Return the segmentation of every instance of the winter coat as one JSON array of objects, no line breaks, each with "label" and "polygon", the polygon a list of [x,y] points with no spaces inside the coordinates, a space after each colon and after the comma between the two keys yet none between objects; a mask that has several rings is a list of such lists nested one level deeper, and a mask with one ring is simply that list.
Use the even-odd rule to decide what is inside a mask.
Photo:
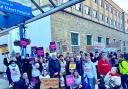
[{"label": "winter coat", "polygon": [[[56,60],[51,59],[51,61],[49,61],[49,72],[50,72],[50,77],[57,77],[57,76],[54,76],[54,73],[58,72],[58,73],[60,73],[60,70],[61,70],[60,61],[57,59]],[[59,75],[58,75],[59,76]]]},{"label": "winter coat", "polygon": [[97,66],[98,70],[98,73],[101,75],[106,75],[111,69],[111,67],[108,61],[105,60],[105,62],[102,58],[101,61],[100,59]]}]

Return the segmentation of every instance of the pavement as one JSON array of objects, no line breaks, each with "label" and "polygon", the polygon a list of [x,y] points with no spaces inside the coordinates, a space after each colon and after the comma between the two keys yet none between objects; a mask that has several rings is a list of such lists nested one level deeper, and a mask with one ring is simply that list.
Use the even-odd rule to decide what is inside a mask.
[{"label": "pavement", "polygon": [[6,76],[2,75],[0,75],[0,89],[8,89],[9,84],[8,83]]}]

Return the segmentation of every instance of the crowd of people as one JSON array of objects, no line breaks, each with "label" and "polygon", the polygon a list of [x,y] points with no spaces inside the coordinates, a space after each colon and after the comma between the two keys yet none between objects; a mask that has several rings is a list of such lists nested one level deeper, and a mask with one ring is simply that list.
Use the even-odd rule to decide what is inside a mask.
[{"label": "crowd of people", "polygon": [[[31,58],[27,53],[25,59],[22,59],[20,53],[16,53],[15,55],[8,58],[6,54],[5,55],[4,59],[4,63],[7,68],[6,72],[9,83],[9,88],[14,89],[40,89],[41,81],[41,79],[45,78],[58,78],[59,80],[59,85],[60,89],[95,89],[96,85],[97,85],[99,89],[120,89],[121,87],[124,89],[128,89],[128,54],[122,54],[119,52],[112,52],[108,53],[104,52],[98,53],[99,52],[91,53],[85,53],[81,50],[79,55],[69,54],[68,52],[65,56],[61,54],[52,54],[52,56],[49,55],[49,53],[46,53],[44,57],[39,57]],[[74,84],[73,84],[69,86],[66,82],[66,75],[70,75],[74,76],[74,80],[75,80]]]}]

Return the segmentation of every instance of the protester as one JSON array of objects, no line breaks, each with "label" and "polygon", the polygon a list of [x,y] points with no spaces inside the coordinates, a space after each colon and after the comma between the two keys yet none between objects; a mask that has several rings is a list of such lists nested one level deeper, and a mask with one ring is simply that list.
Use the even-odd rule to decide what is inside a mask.
[{"label": "protester", "polygon": [[82,70],[83,72],[82,67],[82,59],[81,61],[80,56],[76,56],[75,60],[76,58],[76,68],[80,76],[81,75],[82,77]]},{"label": "protester", "polygon": [[97,65],[99,60],[101,59],[98,52],[95,52],[95,55],[93,61],[92,59],[93,64],[94,62],[96,66]]},{"label": "protester", "polygon": [[7,76],[10,86],[8,86],[14,88],[12,89],[17,89],[18,88],[18,84],[21,76],[20,70],[18,66],[15,61],[11,60],[13,61],[10,61],[10,63],[8,67],[6,72]]},{"label": "protester", "polygon": [[[14,54],[10,59],[5,56],[4,64],[8,67],[6,72],[10,87],[12,87],[12,89],[40,89],[42,79],[55,78],[59,79],[59,84],[60,89],[97,89],[96,87],[99,82],[99,89],[120,89],[121,84],[122,85],[124,89],[128,89],[128,80],[127,82],[128,74],[128,57],[126,53],[123,55],[124,59],[120,59],[122,58],[121,53],[113,52],[104,53],[104,52],[98,53],[100,52],[95,52],[95,54],[89,53],[85,53],[81,50],[80,54],[67,53],[66,57],[62,54],[58,53],[57,57],[56,54],[52,52],[52,57],[50,56],[51,54],[47,53],[43,56],[41,57],[37,55],[35,55],[35,57],[30,58],[29,54],[26,54],[26,58],[25,59],[21,59],[21,57],[20,53],[16,53],[16,55]],[[68,75],[69,76],[71,75],[75,76],[73,77],[74,81],[73,85],[68,85],[66,80]],[[119,68],[120,72],[117,71]],[[97,78],[97,74],[98,76],[99,74],[98,79]],[[10,62],[8,61],[11,60]]]},{"label": "protester", "polygon": [[121,79],[122,85],[124,89],[128,89],[128,79],[127,81],[128,77],[128,54],[126,55],[125,55],[124,59],[125,57],[125,59],[121,61],[119,65],[119,69],[121,74]]},{"label": "protester", "polygon": [[82,79],[80,75],[78,73],[76,69],[73,73],[74,78],[75,82],[72,86],[72,89],[82,89],[82,80],[80,79]]},{"label": "protester", "polygon": [[109,64],[107,55],[104,53],[102,54],[102,58],[99,60],[97,68],[98,68],[98,72],[101,77],[105,76],[111,69],[111,65]]},{"label": "protester", "polygon": [[39,63],[35,63],[32,70],[32,81],[34,84],[34,89],[40,89],[40,81],[39,77],[41,74],[40,70],[39,69],[40,66]]},{"label": "protester", "polygon": [[59,57],[61,69],[60,71],[64,76],[66,73],[66,61],[64,59],[63,55],[60,55]]},{"label": "protester", "polygon": [[95,84],[97,80],[97,76],[96,67],[93,62],[92,62],[90,58],[90,54],[88,53],[84,56],[86,56],[85,60],[83,62],[83,73],[84,71],[83,76],[85,78],[87,78],[88,82],[88,83],[91,87],[91,89],[94,89],[95,88]]},{"label": "protester", "polygon": [[120,74],[117,73],[117,68],[116,67],[112,67],[111,71],[107,73],[107,74],[104,79],[105,83],[105,87],[108,89],[120,89],[121,85],[121,78]]},{"label": "protester", "polygon": [[31,80],[32,76],[32,66],[31,62],[30,64],[31,60],[28,59],[24,60],[24,61],[22,69],[22,72],[25,73],[26,72],[28,76],[29,80]]},{"label": "protester", "polygon": [[50,77],[47,70],[43,70],[43,74],[39,76],[40,80],[44,78],[50,78]]},{"label": "protester", "polygon": [[60,62],[57,58],[55,54],[53,54],[53,56],[51,60],[49,62],[49,67],[50,77],[53,78],[59,77],[59,74],[61,69]]},{"label": "protester", "polygon": [[77,65],[76,64],[75,58],[71,56],[69,60],[71,60],[67,63],[66,72],[67,75],[73,74],[74,70],[76,70],[77,66],[76,68]]},{"label": "protester", "polygon": [[42,62],[43,70],[48,70],[49,68],[49,64],[47,59],[45,58],[43,58],[43,64]]},{"label": "protester", "polygon": [[63,74],[64,73],[60,73],[59,81],[60,85],[60,89],[65,89],[66,85],[65,87],[65,80]]},{"label": "protester", "polygon": [[23,73],[23,75],[20,80],[19,82],[19,86],[18,89],[33,89],[33,87],[28,77],[28,74],[27,73]]},{"label": "protester", "polygon": [[43,70],[43,66],[42,65],[43,61],[42,57],[39,57],[38,60],[38,62],[40,66],[39,69],[41,73]]}]

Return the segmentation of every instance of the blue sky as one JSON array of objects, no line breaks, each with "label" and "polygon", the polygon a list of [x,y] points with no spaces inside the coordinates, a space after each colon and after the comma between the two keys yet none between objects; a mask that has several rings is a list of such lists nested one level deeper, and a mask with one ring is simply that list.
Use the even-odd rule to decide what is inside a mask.
[{"label": "blue sky", "polygon": [[113,0],[114,2],[122,8],[127,12],[128,12],[128,0]]}]

